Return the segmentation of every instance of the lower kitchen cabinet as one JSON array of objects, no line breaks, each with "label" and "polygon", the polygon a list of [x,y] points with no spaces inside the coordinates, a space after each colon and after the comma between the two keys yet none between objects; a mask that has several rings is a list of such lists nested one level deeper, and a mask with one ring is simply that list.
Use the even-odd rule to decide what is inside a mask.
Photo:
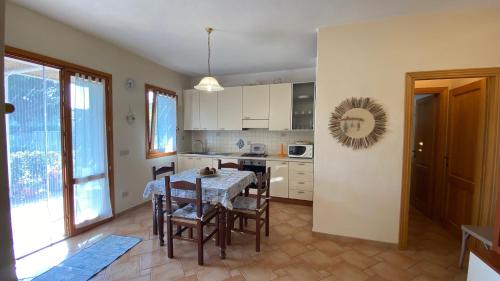
[{"label": "lower kitchen cabinet", "polygon": [[210,167],[210,168],[214,167],[213,165],[212,158],[201,157],[193,156],[179,156],[178,159],[178,172],[194,168],[199,169],[206,167]]},{"label": "lower kitchen cabinet", "polygon": [[289,177],[288,172],[289,174],[288,162],[284,161],[266,161],[267,168],[271,168],[271,176],[270,195],[274,197],[278,197],[287,198],[289,197],[289,180],[288,182]]}]

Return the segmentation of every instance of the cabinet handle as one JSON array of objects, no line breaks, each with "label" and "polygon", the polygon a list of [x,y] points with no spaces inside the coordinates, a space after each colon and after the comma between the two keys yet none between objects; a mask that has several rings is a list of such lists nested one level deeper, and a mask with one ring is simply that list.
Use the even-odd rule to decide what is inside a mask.
[{"label": "cabinet handle", "polygon": [[297,172],[298,175],[304,175],[304,173],[302,172]]},{"label": "cabinet handle", "polygon": [[297,193],[302,194],[306,193],[303,191],[297,191]]},{"label": "cabinet handle", "polygon": [[286,165],[288,163],[286,162],[281,162],[281,164]]},{"label": "cabinet handle", "polygon": [[247,120],[251,118],[249,117],[243,117],[243,119]]},{"label": "cabinet handle", "polygon": [[282,130],[287,131],[289,130],[289,128],[285,128]]},{"label": "cabinet handle", "polygon": [[306,164],[304,163],[298,163],[299,166],[304,166]]},{"label": "cabinet handle", "polygon": [[298,184],[305,184],[305,182],[298,182]]}]

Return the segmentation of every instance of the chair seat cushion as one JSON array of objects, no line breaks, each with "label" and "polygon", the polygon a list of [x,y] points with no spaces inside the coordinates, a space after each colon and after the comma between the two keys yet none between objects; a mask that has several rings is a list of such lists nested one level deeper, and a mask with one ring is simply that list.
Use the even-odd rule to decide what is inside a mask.
[{"label": "chair seat cushion", "polygon": [[[253,211],[257,210],[257,198],[251,197],[237,196],[234,201],[233,205],[233,209],[238,210],[242,210]],[[261,204],[260,208],[262,209],[265,208],[266,204],[267,204],[267,200],[265,200],[261,199]]]},{"label": "chair seat cushion", "polygon": [[172,213],[172,217],[192,220],[196,220],[201,219],[203,220],[210,217],[211,214],[216,211],[216,209],[214,205],[208,204],[203,204],[202,207],[202,218],[198,218],[197,216],[196,207],[195,205],[191,203],[192,204],[188,204],[183,207],[176,210]]}]

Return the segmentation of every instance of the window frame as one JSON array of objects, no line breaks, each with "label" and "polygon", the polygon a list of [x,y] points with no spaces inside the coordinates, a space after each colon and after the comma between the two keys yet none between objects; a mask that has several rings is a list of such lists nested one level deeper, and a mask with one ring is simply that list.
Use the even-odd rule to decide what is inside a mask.
[{"label": "window frame", "polygon": [[145,86],[145,130],[145,137],[146,159],[149,159],[162,157],[176,155],[177,153],[177,143],[174,151],[170,152],[159,152],[152,149],[152,143],[154,135],[154,125],[152,129],[149,124],[154,124],[153,122],[156,118],[155,112],[156,110],[156,99],[154,99],[152,110],[153,114],[151,114],[153,120],[150,120],[149,115],[149,91],[153,91],[155,94],[159,94],[173,98],[175,98],[176,118],[175,122],[176,132],[176,136],[177,138],[178,124],[177,116],[178,114],[177,110],[178,104],[178,96],[174,91],[163,88],[146,83]]}]

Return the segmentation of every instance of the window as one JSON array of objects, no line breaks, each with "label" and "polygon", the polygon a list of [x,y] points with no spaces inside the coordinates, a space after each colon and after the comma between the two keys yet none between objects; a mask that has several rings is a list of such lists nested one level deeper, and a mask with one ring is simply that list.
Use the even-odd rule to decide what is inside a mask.
[{"label": "window", "polygon": [[146,84],[145,89],[146,111],[146,158],[153,158],[176,154],[177,111],[177,96],[175,92]]}]

